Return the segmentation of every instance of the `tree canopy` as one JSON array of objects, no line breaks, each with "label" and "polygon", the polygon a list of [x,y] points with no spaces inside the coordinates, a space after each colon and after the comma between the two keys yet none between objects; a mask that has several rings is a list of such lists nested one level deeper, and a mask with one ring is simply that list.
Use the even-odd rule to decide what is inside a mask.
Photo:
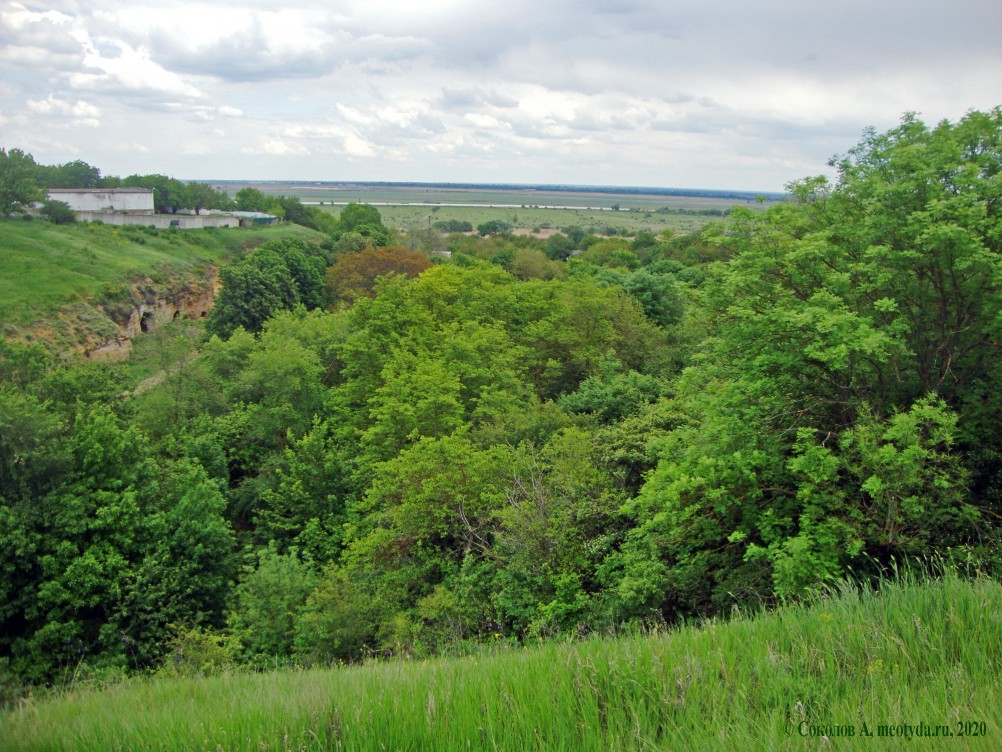
[{"label": "tree canopy", "polygon": [[0,148],[0,215],[7,216],[23,210],[33,202],[41,199],[43,195],[36,181],[37,166],[32,156],[18,149],[7,150]]},{"label": "tree canopy", "polygon": [[929,126],[910,115],[886,134],[867,130],[859,144],[832,162],[837,178],[809,177],[791,184],[788,200],[773,207],[739,209],[697,235],[598,239],[572,229],[559,243],[503,235],[451,237],[449,261],[371,242],[379,211],[346,206],[331,241],[270,243],[221,270],[222,288],[202,333],[196,321],[155,336],[163,379],[129,396],[117,367],[62,364],[36,346],[3,344],[0,353],[0,655],[19,678],[50,682],[80,661],[110,671],[162,666],[172,641],[196,631],[226,642],[236,659],[252,666],[358,660],[388,652],[422,657],[500,639],[516,641],[730,613],[801,597],[851,577],[875,580],[897,567],[934,558],[998,577],[1002,507],[1002,219],[1000,215],[1002,110]]}]

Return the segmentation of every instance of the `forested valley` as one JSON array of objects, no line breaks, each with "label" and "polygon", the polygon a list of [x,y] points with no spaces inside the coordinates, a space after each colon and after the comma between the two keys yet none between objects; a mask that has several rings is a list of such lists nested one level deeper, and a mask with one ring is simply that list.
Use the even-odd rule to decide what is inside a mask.
[{"label": "forested valley", "polygon": [[225,666],[332,665],[381,657],[462,654],[479,645],[606,633],[628,627],[773,607],[850,578],[862,584],[905,566],[946,566],[998,576],[1002,470],[1002,109],[930,126],[909,115],[890,132],[867,131],[859,144],[832,162],[837,178],[806,178],[790,186],[788,201],[765,210],[740,209],[697,235],[599,239],[566,232],[547,241],[505,235],[449,237],[450,259],[405,247],[371,206],[347,206],[322,242],[287,240],[268,244],[221,270],[222,289],[206,322],[180,322],[148,334],[158,358],[159,378],[127,394],[120,365],[65,363],[36,345],[0,344],[0,683],[5,697],[81,675],[118,676],[152,669],[206,671]]}]

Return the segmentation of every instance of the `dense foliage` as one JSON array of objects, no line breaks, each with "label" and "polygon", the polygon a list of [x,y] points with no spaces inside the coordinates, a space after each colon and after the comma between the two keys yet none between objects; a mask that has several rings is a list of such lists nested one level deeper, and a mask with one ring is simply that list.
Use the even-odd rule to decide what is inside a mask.
[{"label": "dense foliage", "polygon": [[378,213],[369,206],[344,209],[329,243],[270,245],[227,268],[206,338],[162,335],[163,379],[127,400],[113,370],[54,367],[35,349],[6,345],[0,364],[1,651],[19,676],[48,681],[83,658],[92,666],[149,666],[206,637],[230,640],[246,663],[354,661],[376,652],[443,653],[472,641],[586,633],[624,621],[671,620],[796,597],[851,571],[863,577],[895,562],[936,555],[998,571],[997,520],[1002,511],[1000,223],[1002,110],[929,127],[910,116],[885,135],[872,132],[835,164],[838,179],[811,178],[790,186],[790,200],[770,210],[741,210],[699,236],[599,240],[571,232],[547,242],[498,234],[451,239],[452,262],[434,264],[417,252],[387,247]]}]

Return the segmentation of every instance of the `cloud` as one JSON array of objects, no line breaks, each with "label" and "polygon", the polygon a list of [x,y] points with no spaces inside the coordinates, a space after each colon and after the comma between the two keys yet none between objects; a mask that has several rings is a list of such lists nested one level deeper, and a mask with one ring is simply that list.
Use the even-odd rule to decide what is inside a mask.
[{"label": "cloud", "polygon": [[241,153],[253,155],[288,156],[306,155],[310,154],[309,150],[304,147],[276,139],[266,139],[261,141],[255,146],[249,146],[241,149]]},{"label": "cloud", "polygon": [[80,64],[82,55],[79,45],[70,35],[71,17],[57,11],[35,12],[16,2],[0,3],[0,62],[8,72],[20,69],[32,71],[36,75],[49,76],[58,71],[75,69]]},{"label": "cloud", "polygon": [[865,126],[890,127],[909,109],[932,121],[998,105],[1002,82],[1002,5],[986,0],[963,0],[916,9],[911,2],[850,0],[823,6],[779,0],[751,4],[730,0],[684,5],[647,0],[507,0],[504,4],[477,0],[342,0],[335,5],[312,0],[260,0],[102,1],[60,0],[37,6],[26,0],[0,0],[0,111],[7,145],[30,147],[39,161],[83,158],[111,174],[144,170],[204,177],[432,179],[688,185],[776,191],[790,180],[819,171],[831,154],[849,149]]},{"label": "cloud", "polygon": [[83,70],[68,75],[69,85],[75,89],[109,91],[123,93],[179,96],[190,99],[198,99],[204,96],[198,88],[188,83],[179,75],[163,67],[152,59],[148,50],[133,48],[121,41],[94,40],[86,30],[73,33],[84,51]]},{"label": "cloud", "polygon": [[153,57],[166,67],[184,74],[213,77],[232,82],[254,82],[323,77],[350,63],[367,66],[370,73],[379,69],[392,70],[395,63],[419,56],[429,50],[427,41],[408,35],[390,36],[374,30],[358,34],[344,28],[340,19],[324,7],[243,8],[237,13],[233,8],[188,3],[182,5],[134,7],[96,14],[106,28],[115,28],[130,44],[148,49]]},{"label": "cloud", "polygon": [[27,106],[30,111],[37,114],[67,119],[74,125],[90,127],[96,127],[100,125],[101,109],[82,100],[73,102],[61,99],[51,94],[44,100],[27,100]]}]

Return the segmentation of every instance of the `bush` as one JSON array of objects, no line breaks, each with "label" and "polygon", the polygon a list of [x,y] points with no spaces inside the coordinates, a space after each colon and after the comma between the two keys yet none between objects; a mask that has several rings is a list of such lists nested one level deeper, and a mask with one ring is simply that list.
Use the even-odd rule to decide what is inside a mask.
[{"label": "bush", "polygon": [[490,235],[506,235],[511,233],[512,229],[512,224],[504,220],[490,220],[477,226],[478,233],[483,237]]},{"label": "bush", "polygon": [[221,633],[211,630],[204,630],[198,627],[175,627],[174,634],[170,641],[170,647],[161,670],[172,674],[184,676],[209,675],[219,673],[233,667],[236,651],[233,639]]},{"label": "bush", "polygon": [[434,228],[446,233],[463,232],[473,232],[473,226],[470,222],[459,220],[440,220],[433,223]]},{"label": "bush", "polygon": [[54,224],[70,224],[76,222],[76,215],[70,207],[68,203],[56,200],[44,200],[39,213]]}]

